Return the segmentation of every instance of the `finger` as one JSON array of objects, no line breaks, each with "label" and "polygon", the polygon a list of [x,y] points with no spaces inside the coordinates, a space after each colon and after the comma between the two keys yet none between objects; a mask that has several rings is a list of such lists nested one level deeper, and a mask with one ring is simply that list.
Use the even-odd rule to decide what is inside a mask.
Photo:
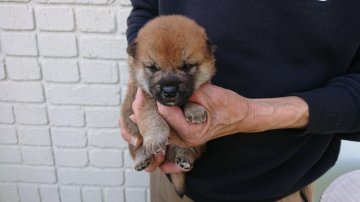
[{"label": "finger", "polygon": [[208,92],[210,92],[215,89],[214,88],[215,86],[211,84],[207,83],[206,83],[202,85],[197,89],[196,89],[192,95],[189,99],[190,102],[201,103],[208,101],[207,99],[209,99]]},{"label": "finger", "polygon": [[164,160],[165,159],[165,155],[162,153],[158,153],[154,155],[153,156],[153,160],[151,164],[144,170],[148,172],[153,172]]},{"label": "finger", "polygon": [[131,142],[131,135],[123,128],[121,128],[120,133],[122,138],[129,143]]},{"label": "finger", "polygon": [[160,114],[161,114],[171,127],[175,129],[175,131],[179,131],[184,125],[188,125],[188,124],[181,109],[179,107],[171,106],[166,106],[159,103],[157,103],[158,110]]},{"label": "finger", "polygon": [[136,118],[134,114],[133,114],[129,116],[130,120],[134,122],[134,123],[138,123],[137,122]]},{"label": "finger", "polygon": [[188,146],[180,137],[175,131],[171,130],[170,133],[168,140],[169,144],[172,144],[177,145],[181,147],[186,147]]},{"label": "finger", "polygon": [[134,102],[132,104],[132,108],[135,114],[136,116],[136,114],[143,104],[144,100],[144,92],[139,88],[138,87],[136,94]]},{"label": "finger", "polygon": [[169,174],[182,172],[186,172],[186,170],[185,170],[175,163],[170,161],[166,161],[158,167],[165,173],[169,173]]},{"label": "finger", "polygon": [[142,144],[142,138],[141,137],[131,136],[130,140],[130,144],[132,144],[134,146],[138,146]]},{"label": "finger", "polygon": [[119,119],[120,128],[120,130],[121,128],[120,133],[123,139],[127,142],[135,146],[139,146],[142,142],[142,138],[134,136],[133,137],[130,133],[129,134],[125,128],[125,126],[124,122],[122,118]]},{"label": "finger", "polygon": [[121,128],[120,133],[123,139],[130,144],[134,145],[132,146],[137,146],[141,145],[142,141],[142,138],[130,135],[125,129]]},{"label": "finger", "polygon": [[119,127],[124,128],[122,127],[126,125],[125,124],[122,116],[120,114],[119,123]]},{"label": "finger", "polygon": [[123,128],[125,127],[124,120],[121,118],[123,117],[120,117],[119,122],[120,129],[120,133],[122,137],[125,141],[129,142],[131,141],[131,137],[129,133]]},{"label": "finger", "polygon": [[204,132],[204,128],[209,126],[202,124],[189,124],[186,120],[182,111],[179,107],[169,106],[165,106],[159,103],[157,103],[159,113],[160,113],[174,131],[175,131],[180,135],[183,140],[190,140],[188,139],[193,137],[191,136],[194,134],[202,133],[203,130]]}]

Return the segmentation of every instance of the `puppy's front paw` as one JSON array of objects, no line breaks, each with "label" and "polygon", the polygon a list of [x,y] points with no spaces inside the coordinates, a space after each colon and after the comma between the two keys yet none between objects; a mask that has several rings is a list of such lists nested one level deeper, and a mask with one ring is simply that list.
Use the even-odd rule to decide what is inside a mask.
[{"label": "puppy's front paw", "polygon": [[184,110],[185,117],[187,122],[190,123],[195,123],[197,124],[206,122],[207,117],[207,113],[206,109],[202,106],[198,104],[193,103],[189,103],[185,105]]},{"label": "puppy's front paw", "polygon": [[161,152],[165,154],[166,146],[168,143],[168,135],[160,134],[155,135],[147,134],[148,135],[144,136],[143,142],[143,146],[145,150],[146,153],[151,155],[152,154],[158,153]]}]

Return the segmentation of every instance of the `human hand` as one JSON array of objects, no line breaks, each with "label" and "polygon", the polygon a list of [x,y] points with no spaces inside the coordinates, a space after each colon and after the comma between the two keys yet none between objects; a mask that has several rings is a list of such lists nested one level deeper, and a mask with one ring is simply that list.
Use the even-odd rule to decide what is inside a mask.
[{"label": "human hand", "polygon": [[189,101],[202,105],[207,109],[208,114],[207,121],[203,124],[191,124],[187,123],[182,110],[178,107],[172,106],[170,107],[157,103],[159,113],[160,113],[174,131],[170,136],[169,143],[187,147],[191,147],[203,144],[211,140],[228,135],[240,133],[250,133],[259,132],[276,129],[303,128],[308,124],[309,116],[309,109],[307,103],[299,97],[293,96],[275,98],[259,99],[252,99],[246,98],[230,90],[226,89],[210,84],[205,84],[195,91]]},{"label": "human hand", "polygon": [[[208,141],[234,132],[235,128],[238,129],[241,121],[247,117],[249,108],[248,103],[248,99],[241,96],[232,91],[210,84],[205,84],[194,92],[189,101],[192,102],[197,103],[203,106],[207,109],[208,115],[206,122],[201,124],[188,124],[180,107],[173,107],[165,106],[159,103],[157,103],[159,113],[164,117],[172,129],[169,139],[169,143],[185,147],[195,146],[206,143]],[[135,122],[141,107],[144,105],[144,92],[138,89],[135,100],[132,105],[132,108],[135,113],[129,117]],[[138,143],[142,141],[140,137],[135,140],[125,136],[124,139],[134,143]],[[245,130],[246,124],[242,130]],[[123,133],[126,134],[125,130]]]},{"label": "human hand", "polygon": [[173,130],[173,131],[169,138],[169,143],[187,147],[198,146],[216,138],[235,133],[240,130],[243,131],[249,131],[251,130],[245,122],[248,118],[249,110],[249,99],[241,96],[232,91],[210,84],[204,84],[194,92],[189,101],[190,102],[196,103],[201,105],[207,109],[208,115],[206,122],[201,124],[189,124],[186,120],[181,108],[174,106],[165,106],[159,103],[157,103],[159,113],[163,116]]}]

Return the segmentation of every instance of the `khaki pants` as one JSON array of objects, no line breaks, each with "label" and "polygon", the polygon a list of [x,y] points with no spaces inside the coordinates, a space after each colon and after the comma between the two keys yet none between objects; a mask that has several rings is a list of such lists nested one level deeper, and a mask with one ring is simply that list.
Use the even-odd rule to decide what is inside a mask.
[{"label": "khaki pants", "polygon": [[[182,200],[176,193],[171,183],[163,173],[158,169],[150,175],[150,184],[151,202],[193,202],[189,197],[185,196],[184,196]],[[313,188],[312,184],[284,198],[277,202],[313,202]]]}]

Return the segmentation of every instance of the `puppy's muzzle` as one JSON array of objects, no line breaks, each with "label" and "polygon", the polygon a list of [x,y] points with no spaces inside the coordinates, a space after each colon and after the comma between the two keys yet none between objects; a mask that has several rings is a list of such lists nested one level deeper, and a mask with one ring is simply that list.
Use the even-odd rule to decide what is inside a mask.
[{"label": "puppy's muzzle", "polygon": [[182,81],[178,78],[177,77],[169,75],[159,81],[155,86],[150,89],[152,89],[152,93],[157,101],[165,105],[172,106],[181,106],[185,104],[191,95],[193,91],[193,90],[192,86],[191,88],[192,82],[186,82]]},{"label": "puppy's muzzle", "polygon": [[164,98],[175,98],[177,94],[177,86],[164,86],[163,88],[162,86],[161,93]]}]

